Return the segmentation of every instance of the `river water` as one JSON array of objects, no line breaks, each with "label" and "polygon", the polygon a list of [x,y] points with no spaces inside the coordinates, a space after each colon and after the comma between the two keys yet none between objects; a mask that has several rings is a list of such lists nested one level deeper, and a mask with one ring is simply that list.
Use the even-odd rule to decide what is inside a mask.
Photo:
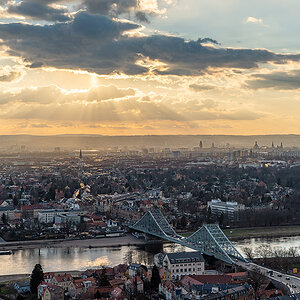
[{"label": "river water", "polygon": [[[136,262],[146,264],[152,264],[153,260],[154,254],[162,251],[167,252],[189,251],[190,249],[182,246],[168,243],[160,244],[142,246],[124,246],[116,247],[94,248],[90,249],[86,248],[52,248],[28,249],[15,251],[12,255],[4,255],[0,256],[0,275],[25,274],[31,273],[35,264],[40,263],[46,272],[53,271],[78,270],[84,270],[90,268],[95,268],[103,266],[113,266],[122,263],[127,263]],[[239,251],[243,254],[243,248],[247,246],[253,249],[259,248],[264,244],[269,244],[272,249],[279,248],[286,249],[292,247],[300,249],[300,236],[295,237],[278,238],[264,239],[246,239],[233,243]]]}]

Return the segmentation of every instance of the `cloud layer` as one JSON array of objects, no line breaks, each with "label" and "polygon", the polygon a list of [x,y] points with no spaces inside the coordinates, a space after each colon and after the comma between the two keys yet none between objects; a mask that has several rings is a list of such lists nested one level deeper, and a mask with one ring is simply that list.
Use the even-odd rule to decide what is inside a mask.
[{"label": "cloud layer", "polygon": [[138,24],[127,21],[119,21],[100,15],[92,15],[85,12],[76,13],[74,20],[70,22],[42,26],[17,23],[0,24],[0,37],[10,49],[9,54],[20,57],[32,67],[48,66],[58,68],[79,69],[102,74],[123,73],[131,75],[143,74],[151,72],[155,74],[168,75],[200,75],[209,68],[233,68],[248,69],[257,67],[261,63],[273,62],[278,63],[284,63],[288,61],[299,61],[300,55],[283,55],[264,50],[217,48],[204,45],[198,41],[188,41],[183,38],[160,34],[147,36],[137,36],[127,35],[126,32],[133,32],[141,28]]},{"label": "cloud layer", "polygon": [[4,119],[18,119],[27,120],[36,119],[47,121],[67,121],[94,122],[131,122],[164,121],[177,121],[181,122],[188,121],[213,120],[254,120],[260,118],[260,114],[245,110],[224,110],[219,108],[217,103],[209,100],[187,101],[179,102],[175,100],[167,99],[158,101],[153,99],[153,96],[147,96],[147,101],[144,101],[145,96],[139,91],[131,89],[120,89],[114,86],[99,86],[84,91],[70,92],[64,91],[54,86],[48,86],[34,89],[30,88],[24,89],[16,93],[13,92],[0,94],[0,102],[1,108],[0,117]]},{"label": "cloud layer", "polygon": [[247,81],[247,87],[251,88],[252,89],[257,89],[272,88],[280,90],[295,90],[300,89],[300,70],[293,70],[295,71],[283,72],[275,72],[267,74],[256,74],[252,75],[252,79]]},{"label": "cloud layer", "polygon": [[50,21],[57,22],[55,21],[62,22],[69,21],[70,19],[67,9],[63,8],[56,8],[51,6],[52,2],[59,2],[57,1],[52,1],[30,0],[25,0],[17,3],[13,2],[9,2],[7,6],[7,13],[31,19]]}]

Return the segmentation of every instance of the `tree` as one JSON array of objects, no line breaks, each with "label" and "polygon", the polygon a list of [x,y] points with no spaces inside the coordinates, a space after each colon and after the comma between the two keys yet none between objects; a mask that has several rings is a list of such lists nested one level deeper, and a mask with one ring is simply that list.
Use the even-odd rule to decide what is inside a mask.
[{"label": "tree", "polygon": [[252,261],[254,257],[254,252],[252,248],[250,247],[244,247],[243,251],[245,254],[247,258],[248,259]]},{"label": "tree", "polygon": [[152,270],[151,285],[151,286],[154,290],[158,290],[159,284],[161,283],[160,274],[159,276],[159,271],[156,265],[155,264]]},{"label": "tree", "polygon": [[100,299],[101,298],[101,294],[100,293],[98,289],[94,296],[94,299]]},{"label": "tree", "polygon": [[109,282],[107,276],[106,269],[105,267],[102,269],[102,273],[99,278],[99,285],[102,286],[109,286]]},{"label": "tree", "polygon": [[33,294],[37,294],[37,289],[40,284],[43,280],[44,279],[44,275],[42,267],[40,264],[36,264],[32,272],[30,282],[30,287],[31,291]]},{"label": "tree", "polygon": [[7,218],[7,217],[3,212],[2,216],[1,220],[2,218],[2,223],[6,225],[8,221]]},{"label": "tree", "polygon": [[182,229],[186,229],[187,224],[187,220],[185,216],[182,216],[181,221],[181,227]]},{"label": "tree", "polygon": [[272,255],[272,249],[270,245],[268,244],[263,244],[258,248],[256,250],[256,255],[257,257],[261,257],[263,259],[263,263],[266,264],[267,260],[267,258],[271,257]]},{"label": "tree", "polygon": [[19,201],[17,197],[15,195],[13,198],[13,204],[16,208],[19,204]]},{"label": "tree", "polygon": [[258,268],[257,268],[252,271],[249,271],[248,274],[249,282],[253,287],[255,291],[256,292],[257,292],[262,284],[266,282],[267,279],[265,275],[264,276]]}]

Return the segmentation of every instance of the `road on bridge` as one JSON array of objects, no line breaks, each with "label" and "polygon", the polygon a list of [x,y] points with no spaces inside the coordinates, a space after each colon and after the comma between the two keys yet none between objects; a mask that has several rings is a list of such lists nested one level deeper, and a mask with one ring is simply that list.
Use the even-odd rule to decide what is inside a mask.
[{"label": "road on bridge", "polygon": [[251,262],[244,262],[239,260],[235,260],[236,265],[237,265],[248,271],[257,271],[261,273],[263,275],[270,279],[281,283],[287,286],[292,294],[300,293],[300,278],[296,277],[297,276],[282,273],[263,266],[261,266]]}]

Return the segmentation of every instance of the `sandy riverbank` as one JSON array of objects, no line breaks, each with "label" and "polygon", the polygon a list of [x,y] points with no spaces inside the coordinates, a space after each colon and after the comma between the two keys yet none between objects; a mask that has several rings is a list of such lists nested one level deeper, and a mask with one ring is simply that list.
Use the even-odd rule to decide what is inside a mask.
[{"label": "sandy riverbank", "polygon": [[13,251],[27,249],[50,248],[67,248],[71,247],[84,248],[91,248],[112,247],[132,245],[142,245],[146,242],[142,239],[138,239],[133,236],[128,234],[128,235],[121,237],[102,238],[94,239],[84,239],[62,240],[42,240],[26,241],[8,242],[0,243],[0,251],[7,250],[11,250]]}]

